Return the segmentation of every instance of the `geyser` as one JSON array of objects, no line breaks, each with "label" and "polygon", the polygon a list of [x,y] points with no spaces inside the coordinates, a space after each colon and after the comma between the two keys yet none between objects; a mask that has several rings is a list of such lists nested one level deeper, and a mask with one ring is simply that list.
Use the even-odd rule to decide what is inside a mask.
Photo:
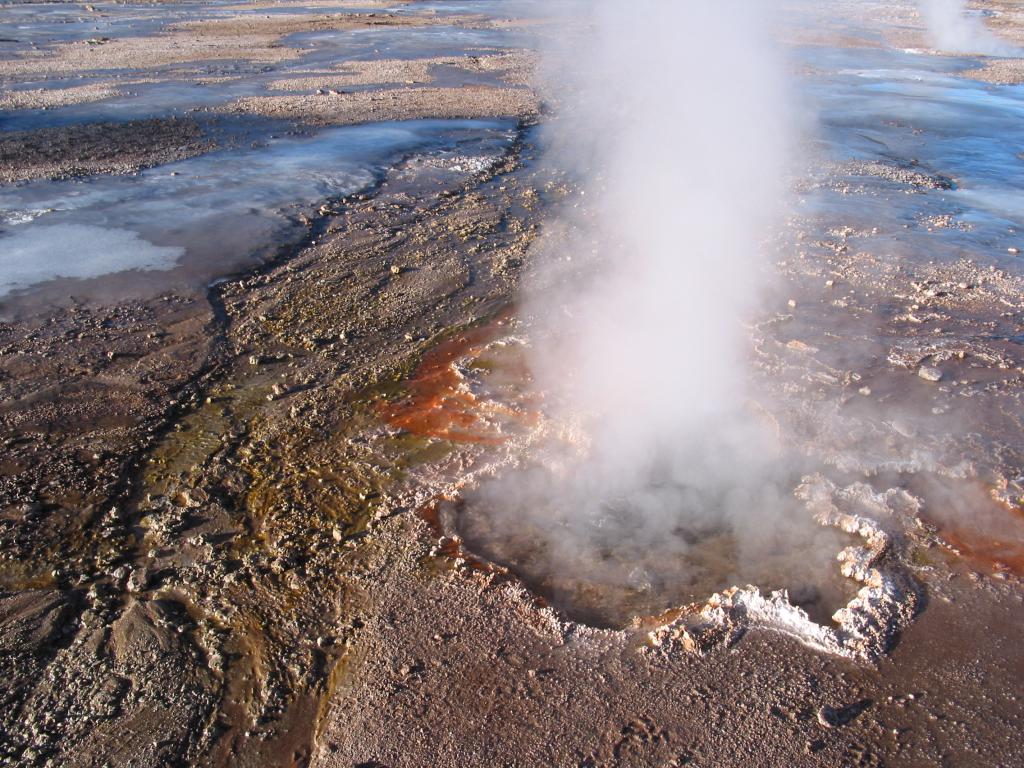
[{"label": "geyser", "polygon": [[932,44],[942,50],[957,53],[977,54],[999,56],[1017,56],[1021,53],[1018,48],[1002,41],[987,29],[981,17],[969,14],[966,2],[962,0],[920,0],[919,5],[920,14],[927,27]]},{"label": "geyser", "polygon": [[528,462],[467,492],[451,514],[472,550],[511,567],[570,614],[598,624],[621,625],[630,617],[697,600],[737,582],[787,588],[822,619],[846,600],[834,559],[842,545],[836,532],[822,530],[791,495],[800,475],[781,449],[770,418],[755,402],[745,322],[755,309],[765,269],[761,243],[780,219],[791,144],[793,107],[783,58],[773,45],[768,9],[744,3],[622,3],[604,0],[571,8],[588,22],[566,21],[567,40],[545,50],[554,118],[546,129],[547,162],[563,171],[572,191],[539,247],[521,311],[531,340],[530,363],[548,435],[532,443]]},{"label": "geyser", "polygon": [[[734,478],[731,482],[682,484],[678,478],[650,479],[647,484],[620,496],[597,497],[586,472],[575,478],[553,473],[545,466],[535,465],[509,473],[464,493],[458,501],[442,503],[439,513],[446,529],[460,536],[469,552],[511,569],[533,590],[573,620],[594,626],[619,628],[660,615],[667,610],[706,600],[710,595],[734,585],[754,583],[766,590],[782,589],[816,621],[825,623],[856,594],[856,586],[841,576],[834,555],[856,539],[834,528],[823,529],[813,522],[806,508],[772,482],[762,486],[760,477]],[[767,524],[751,531],[744,521],[761,516]]]}]

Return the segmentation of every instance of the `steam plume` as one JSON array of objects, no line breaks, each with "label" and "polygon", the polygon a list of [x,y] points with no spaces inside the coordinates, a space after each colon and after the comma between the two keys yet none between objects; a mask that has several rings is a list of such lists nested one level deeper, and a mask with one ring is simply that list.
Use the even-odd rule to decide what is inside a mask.
[{"label": "steam plume", "polygon": [[549,54],[564,82],[556,94],[560,118],[550,127],[550,158],[573,174],[584,191],[585,214],[564,220],[565,231],[553,238],[546,264],[571,286],[554,300],[546,292],[534,308],[557,342],[540,348],[537,370],[544,389],[561,397],[564,408],[586,416],[593,460],[609,463],[612,476],[638,479],[667,448],[689,443],[706,445],[709,435],[727,436],[727,422],[742,412],[745,398],[742,319],[756,293],[760,240],[776,212],[786,166],[789,103],[782,62],[767,36],[768,20],[758,6],[732,1],[717,3],[625,3],[601,0],[590,5],[593,23],[584,34]]},{"label": "steam plume", "polygon": [[[525,307],[535,326],[534,372],[556,421],[578,426],[585,457],[565,456],[549,445],[542,471],[527,470],[480,489],[479,496],[492,511],[506,511],[504,536],[529,528],[543,540],[525,550],[544,550],[551,571],[577,560],[574,579],[627,581],[637,590],[652,588],[651,562],[683,563],[695,540],[716,537],[740,559],[765,562],[791,533],[792,477],[777,467],[777,447],[748,404],[748,345],[743,323],[757,297],[764,260],[760,243],[780,212],[792,133],[785,64],[770,38],[771,20],[765,5],[739,2],[623,2],[601,0],[573,8],[587,17],[585,29],[547,52],[557,116],[547,131],[549,164],[565,169],[582,192],[577,208],[568,207],[543,244],[538,277]],[[673,579],[703,584],[702,576],[673,565]]]},{"label": "steam plume", "polygon": [[980,17],[968,14],[965,0],[920,0],[919,6],[921,15],[927,27],[933,43],[939,49],[950,52],[1002,56],[1015,56],[1020,54],[1020,49],[1002,41],[989,31]]}]

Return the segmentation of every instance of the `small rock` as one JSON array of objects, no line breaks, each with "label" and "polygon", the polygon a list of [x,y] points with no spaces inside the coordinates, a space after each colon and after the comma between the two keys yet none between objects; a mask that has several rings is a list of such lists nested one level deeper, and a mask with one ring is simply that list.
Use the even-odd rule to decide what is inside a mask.
[{"label": "small rock", "polygon": [[838,714],[837,710],[829,705],[822,705],[817,711],[817,719],[819,724],[825,728],[834,728],[838,723]]},{"label": "small rock", "polygon": [[787,305],[791,308],[796,308],[797,304],[796,300],[794,299],[789,299],[787,303]]},{"label": "small rock", "polygon": [[128,592],[139,593],[145,591],[149,582],[149,576],[146,568],[136,568],[131,573],[126,584]]},{"label": "small rock", "polygon": [[941,380],[943,376],[942,372],[938,369],[933,367],[923,366],[918,370],[918,376],[926,381],[937,382]]}]

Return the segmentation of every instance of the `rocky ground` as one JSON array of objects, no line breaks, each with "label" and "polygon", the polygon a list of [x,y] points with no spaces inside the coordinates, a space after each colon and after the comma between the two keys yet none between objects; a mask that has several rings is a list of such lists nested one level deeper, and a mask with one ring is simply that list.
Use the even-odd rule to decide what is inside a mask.
[{"label": "rocky ground", "polygon": [[66,43],[43,50],[33,50],[0,62],[0,77],[23,77],[43,75],[74,76],[88,70],[155,70],[169,66],[217,61],[241,61],[258,64],[270,64],[300,57],[301,51],[280,43],[289,34],[320,31],[346,31],[379,27],[428,25],[438,23],[436,17],[427,15],[400,16],[369,13],[283,14],[278,17],[230,17],[181,22],[154,36],[111,38],[101,37]]},{"label": "rocky ground", "polygon": [[463,87],[455,89],[423,88],[411,89],[394,89],[382,94],[363,92],[356,94],[318,94],[314,96],[277,96],[253,97],[241,100],[230,106],[232,111],[286,119],[301,119],[312,124],[345,125],[385,119],[417,119],[425,117],[436,117],[449,119],[486,117],[496,115],[528,115],[536,111],[536,99],[527,91],[521,89],[471,88]]},{"label": "rocky ground", "polygon": [[187,118],[167,118],[115,123],[98,123],[0,133],[0,182],[9,183],[38,179],[54,179],[104,173],[132,173],[146,167],[177,161],[209,151],[219,144],[206,134],[194,120]]},{"label": "rocky ground", "polygon": [[[149,764],[175,757],[264,765],[308,754],[349,640],[361,626],[358,588],[362,540],[416,446],[397,443],[380,456],[365,442],[376,421],[373,405],[437,335],[472,322],[509,300],[509,268],[530,238],[528,224],[510,211],[514,194],[487,180],[516,166],[515,155],[460,187],[425,189],[402,179],[417,172],[399,167],[393,181],[370,199],[341,201],[311,225],[310,244],[278,266],[217,288],[207,299],[166,296],[155,302],[64,313],[4,328],[5,528],[3,581],[11,596],[4,637],[14,683],[7,693],[6,756],[67,762],[82,754]],[[174,678],[185,665],[196,673],[191,679]]]},{"label": "rocky ground", "polygon": [[[373,190],[323,204],[302,241],[262,267],[202,291],[42,311],[23,300],[0,329],[0,574],[0,758],[13,765],[489,766],[1016,765],[1021,759],[1020,538],[1021,396],[1022,281],[1003,271],[963,263],[896,262],[873,249],[870,231],[795,219],[780,242],[766,314],[751,320],[752,360],[771,397],[772,418],[789,445],[817,456],[836,505],[899,498],[879,519],[888,539],[880,569],[904,579],[908,617],[867,656],[814,650],[802,634],[740,612],[699,625],[652,617],[623,629],[597,629],[568,620],[510,573],[467,552],[430,513],[430,503],[528,450],[533,424],[523,402],[502,402],[509,429],[497,441],[473,419],[480,400],[441,399],[429,375],[464,362],[468,345],[529,330],[516,311],[517,290],[554,210],[581,203],[572,187],[538,166],[532,123],[537,97],[520,86],[528,56],[459,63],[506,79],[461,90],[431,82],[447,61],[353,66],[280,79],[254,108],[306,124],[419,116],[515,115],[523,120],[505,156],[481,165],[414,155],[395,166]],[[212,148],[189,119],[39,130],[0,135],[0,161],[6,180],[124,171]],[[261,52],[280,30],[205,25],[184,51],[157,46],[154,62],[198,56],[196,46],[258,34]],[[973,482],[993,516],[972,531],[947,514],[944,487]],[[836,179],[856,173],[918,188],[945,182],[895,164],[831,169]],[[57,50],[55,64],[16,63],[55,72],[79,55]],[[243,99],[225,109],[251,111]]]}]

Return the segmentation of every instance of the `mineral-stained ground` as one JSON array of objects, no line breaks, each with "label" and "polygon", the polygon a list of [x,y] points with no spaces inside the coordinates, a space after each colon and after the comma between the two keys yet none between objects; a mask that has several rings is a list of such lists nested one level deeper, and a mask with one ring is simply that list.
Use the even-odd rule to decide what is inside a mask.
[{"label": "mineral-stained ground", "polygon": [[[426,118],[505,118],[510,134],[501,151],[479,156],[463,148],[405,152],[356,193],[328,197],[293,221],[300,231],[256,264],[212,282],[161,290],[91,291],[101,280],[57,280],[0,298],[0,763],[27,766],[228,765],[251,766],[1010,766],[1022,764],[1023,594],[1024,271],[972,258],[906,258],[867,221],[796,215],[773,247],[773,295],[750,325],[752,370],[772,396],[771,420],[783,443],[817,463],[793,488],[809,519],[847,531],[852,546],[841,565],[853,599],[838,622],[813,623],[767,583],[629,621],[594,621],[545,592],[543,581],[472,548],[457,520],[459,497],[529,454],[546,425],[526,393],[529,373],[514,351],[532,329],[517,301],[539,245],[558,247],[559,229],[546,226],[564,206],[586,206],[571,181],[542,162],[537,130],[545,111],[529,86],[533,57],[519,48],[483,45],[468,58],[441,45],[431,56],[387,56],[386,36],[434,26],[485,35],[526,25],[490,10],[434,11],[409,3],[243,3],[196,22],[202,3],[154,4],[132,24],[149,24],[154,7],[173,22],[155,31],[118,28],[51,42],[0,34],[0,110],[0,193],[45,180],[128,174],[249,143],[257,117],[301,136],[331,125]],[[852,208],[894,194],[938,200],[951,182],[942,172],[891,154],[886,160],[817,164],[798,192],[841,195]],[[236,79],[246,84],[185,114],[104,115],[104,100],[134,89],[225,88]],[[371,29],[378,56],[307,60],[307,41]],[[921,232],[960,232],[953,207],[912,223]],[[117,5],[74,5],[73,15],[118,16]],[[901,35],[920,34],[909,9],[892,23]],[[0,5],[24,20],[44,4]],[[1017,35],[1006,14],[993,27]]]}]

